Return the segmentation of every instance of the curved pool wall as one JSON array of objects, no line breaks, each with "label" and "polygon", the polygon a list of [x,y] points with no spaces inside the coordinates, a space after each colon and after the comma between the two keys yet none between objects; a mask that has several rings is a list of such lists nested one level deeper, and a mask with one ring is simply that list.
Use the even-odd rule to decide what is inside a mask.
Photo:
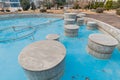
[{"label": "curved pool wall", "polygon": [[108,24],[98,20],[92,18],[84,17],[85,21],[85,23],[88,21],[92,21],[97,22],[98,26],[98,29],[102,32],[106,34],[110,35],[116,39],[117,39],[119,43],[117,47],[118,47],[119,51],[120,49],[120,30],[111,25]]},{"label": "curved pool wall", "polygon": [[37,13],[39,14],[35,13],[36,14],[30,13],[32,14],[10,14],[0,15],[0,20],[5,20],[3,19],[7,20],[5,19],[18,18],[23,18],[27,17],[25,18],[30,17],[39,17],[52,18],[63,18],[63,14],[52,14],[48,13],[50,14],[44,13]]}]

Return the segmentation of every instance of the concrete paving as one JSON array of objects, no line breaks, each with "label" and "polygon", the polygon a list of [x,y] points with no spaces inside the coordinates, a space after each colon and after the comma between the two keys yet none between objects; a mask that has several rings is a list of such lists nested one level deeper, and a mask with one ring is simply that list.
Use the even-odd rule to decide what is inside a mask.
[{"label": "concrete paving", "polygon": [[98,20],[102,21],[111,25],[119,29],[120,29],[120,17],[114,14],[111,14],[104,13],[100,14],[87,14],[87,17],[94,18]]}]

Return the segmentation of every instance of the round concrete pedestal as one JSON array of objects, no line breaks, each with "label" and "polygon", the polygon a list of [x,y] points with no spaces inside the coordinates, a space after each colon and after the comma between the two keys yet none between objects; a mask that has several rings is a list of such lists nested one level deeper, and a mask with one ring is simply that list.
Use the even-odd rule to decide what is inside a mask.
[{"label": "round concrete pedestal", "polygon": [[81,18],[86,16],[87,15],[83,13],[79,13],[77,16],[77,18]]},{"label": "round concrete pedestal", "polygon": [[78,26],[82,26],[84,23],[84,18],[78,18],[77,20],[77,24]]},{"label": "round concrete pedestal", "polygon": [[89,53],[94,56],[101,59],[106,59],[110,58],[112,53],[114,49],[118,43],[118,41],[112,37],[104,34],[91,34],[89,37],[88,41],[88,45],[87,48]]},{"label": "round concrete pedestal", "polygon": [[19,62],[22,67],[24,70],[28,78],[28,80],[59,80],[61,76],[62,76],[64,71],[65,61],[66,50],[64,46],[60,42],[51,40],[46,40],[42,41],[36,42],[32,44],[31,44],[24,49],[23,50],[20,54],[19,57]]},{"label": "round concrete pedestal", "polygon": [[76,15],[78,14],[74,13],[64,13],[64,19],[72,19],[76,20],[77,16]]},{"label": "round concrete pedestal", "polygon": [[79,26],[75,25],[65,25],[64,28],[64,32],[65,36],[71,37],[75,37],[79,35],[78,34]]},{"label": "round concrete pedestal", "polygon": [[48,34],[46,37],[47,40],[54,40],[59,41],[59,37],[61,37],[57,34]]},{"label": "round concrete pedestal", "polygon": [[75,20],[73,19],[65,19],[64,22],[65,25],[68,25],[75,24]]},{"label": "round concrete pedestal", "polygon": [[88,21],[87,24],[87,29],[92,30],[99,28],[98,27],[97,23],[95,22]]}]

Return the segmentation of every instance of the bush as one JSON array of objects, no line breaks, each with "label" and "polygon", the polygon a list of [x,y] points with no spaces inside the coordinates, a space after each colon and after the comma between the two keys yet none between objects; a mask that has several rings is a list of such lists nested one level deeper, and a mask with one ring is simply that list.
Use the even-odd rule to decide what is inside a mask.
[{"label": "bush", "polygon": [[108,10],[112,9],[113,1],[112,0],[108,0],[105,5],[106,6],[104,6],[106,10]]},{"label": "bush", "polygon": [[91,4],[90,2],[88,6],[89,8],[90,9],[96,9],[100,7],[103,7],[104,6],[104,2],[91,2]]},{"label": "bush", "polygon": [[23,10],[19,9],[18,9],[19,12]]},{"label": "bush", "polygon": [[64,7],[62,6],[60,6],[60,9],[64,9]]},{"label": "bush", "polygon": [[48,2],[44,5],[47,9],[51,9],[52,4],[49,2]]},{"label": "bush", "polygon": [[99,7],[99,8],[96,9],[96,12],[99,13],[103,13],[104,11],[104,9]]},{"label": "bush", "polygon": [[1,10],[0,11],[3,12],[4,12],[4,9],[3,9]]},{"label": "bush", "polygon": [[9,8],[8,10],[7,8],[6,12],[10,12]]},{"label": "bush", "polygon": [[30,8],[30,0],[20,0],[21,6],[25,12],[27,10]]},{"label": "bush", "polygon": [[33,1],[31,4],[31,10],[35,10],[36,8],[36,7]]},{"label": "bush", "polygon": [[47,10],[45,9],[40,9],[40,12],[45,13],[43,12],[47,12]]},{"label": "bush", "polygon": [[116,14],[119,15],[120,15],[120,9],[119,7],[116,11]]},{"label": "bush", "polygon": [[112,9],[116,9],[119,8],[118,5],[118,3],[114,1],[112,7]]}]

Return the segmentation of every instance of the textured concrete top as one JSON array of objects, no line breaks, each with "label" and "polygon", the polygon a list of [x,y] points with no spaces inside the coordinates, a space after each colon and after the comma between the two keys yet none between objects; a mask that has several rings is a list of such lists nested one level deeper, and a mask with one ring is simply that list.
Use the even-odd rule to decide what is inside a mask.
[{"label": "textured concrete top", "polygon": [[79,13],[77,16],[81,17],[85,17],[87,15],[83,13]]},{"label": "textured concrete top", "polygon": [[87,24],[98,24],[96,22],[92,21],[88,21]]},{"label": "textured concrete top", "polygon": [[66,15],[77,15],[77,13],[63,13]]},{"label": "textured concrete top", "polygon": [[114,38],[108,35],[102,34],[91,34],[89,37],[89,39],[96,43],[103,45],[110,46],[116,46],[118,43],[118,41]]},{"label": "textured concrete top", "polygon": [[84,20],[84,18],[79,18],[76,20]]},{"label": "textured concrete top", "polygon": [[79,29],[79,26],[75,25],[65,25],[64,28],[69,29]]},{"label": "textured concrete top", "polygon": [[58,39],[60,36],[57,34],[48,34],[46,37],[46,39],[51,40]]},{"label": "textured concrete top", "polygon": [[63,19],[66,21],[75,21],[75,19]]},{"label": "textured concrete top", "polygon": [[20,64],[24,69],[32,71],[41,71],[50,69],[54,67],[60,63],[65,57],[66,53],[66,48],[65,50],[64,44],[63,46],[60,42],[51,40],[44,40],[42,41],[36,42],[31,44],[25,48],[23,49],[18,58]]}]

